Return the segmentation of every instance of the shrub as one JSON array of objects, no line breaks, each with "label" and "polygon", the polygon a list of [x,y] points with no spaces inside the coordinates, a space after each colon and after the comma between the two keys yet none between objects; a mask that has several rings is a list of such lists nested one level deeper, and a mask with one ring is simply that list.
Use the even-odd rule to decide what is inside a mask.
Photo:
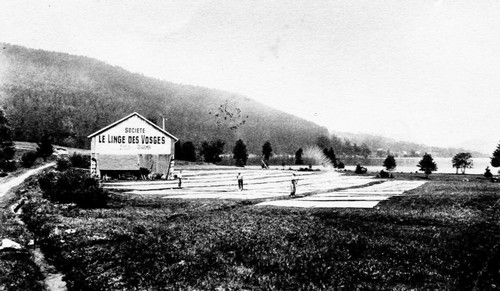
[{"label": "shrub", "polygon": [[75,153],[69,157],[72,167],[83,168],[90,168],[90,156]]},{"label": "shrub", "polygon": [[32,167],[37,159],[38,157],[37,153],[33,151],[29,151],[29,152],[24,153],[21,158],[21,162],[23,167],[28,168]]},{"label": "shrub", "polygon": [[62,172],[67,170],[71,167],[71,163],[69,159],[64,157],[60,158],[58,158],[56,168],[57,170]]},{"label": "shrub", "polygon": [[489,168],[488,166],[485,170],[484,177],[488,178],[492,178],[493,176],[493,174],[492,174],[490,169]]},{"label": "shrub", "polygon": [[42,137],[40,143],[38,143],[37,151],[38,155],[44,159],[45,162],[47,158],[51,156],[54,151],[53,147],[50,140],[50,137],[45,133]]},{"label": "shrub", "polygon": [[394,178],[393,174],[384,170],[381,170],[378,176],[381,178]]},{"label": "shrub", "polygon": [[379,173],[379,177],[382,178],[389,178],[389,173],[383,170],[382,169]]},{"label": "shrub", "polygon": [[367,172],[367,169],[364,167],[360,166],[360,164],[357,164],[355,171],[356,174],[363,174]]},{"label": "shrub", "polygon": [[73,203],[82,208],[98,208],[107,206],[108,193],[99,186],[98,180],[90,177],[88,173],[72,169],[62,172],[56,172],[52,171],[41,174],[38,180],[43,197],[55,203]]},{"label": "shrub", "polygon": [[345,168],[345,164],[344,163],[340,161],[341,162],[338,162],[337,168],[340,169],[344,169]]}]

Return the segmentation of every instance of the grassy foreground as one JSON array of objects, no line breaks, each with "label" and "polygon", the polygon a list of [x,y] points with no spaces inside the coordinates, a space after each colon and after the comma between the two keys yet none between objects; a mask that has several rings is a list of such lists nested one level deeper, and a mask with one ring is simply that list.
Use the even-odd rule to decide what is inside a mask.
[{"label": "grassy foreground", "polygon": [[412,289],[436,289],[487,290],[499,288],[500,252],[499,200],[500,184],[477,179],[466,181],[450,181],[442,177],[399,197],[394,197],[369,210],[312,209],[297,209],[257,207],[248,202],[209,200],[170,200],[154,198],[116,196],[107,209],[84,210],[63,205],[54,205],[38,198],[36,184],[32,179],[27,193],[33,197],[24,209],[24,220],[34,233],[49,259],[64,272],[70,290],[216,290],[270,290],[379,289],[403,290]]},{"label": "grassy foreground", "polygon": [[[43,280],[43,276],[38,267],[34,261],[34,257],[27,251],[16,252],[10,251],[0,251],[0,290],[30,290],[34,291],[39,290],[44,290]],[[0,239],[9,239],[26,246],[34,236],[27,230],[25,226],[18,223],[18,219],[7,206],[15,202],[14,201],[2,196],[0,199]]]}]

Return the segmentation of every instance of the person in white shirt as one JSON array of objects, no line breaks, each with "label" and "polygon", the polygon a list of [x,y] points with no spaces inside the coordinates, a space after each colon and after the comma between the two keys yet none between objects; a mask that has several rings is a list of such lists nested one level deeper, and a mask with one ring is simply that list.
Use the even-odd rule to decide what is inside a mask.
[{"label": "person in white shirt", "polygon": [[182,182],[182,170],[180,170],[177,176],[178,180],[178,187],[181,188]]},{"label": "person in white shirt", "polygon": [[239,172],[237,177],[238,183],[238,187],[241,192],[243,189],[243,175],[240,173]]}]

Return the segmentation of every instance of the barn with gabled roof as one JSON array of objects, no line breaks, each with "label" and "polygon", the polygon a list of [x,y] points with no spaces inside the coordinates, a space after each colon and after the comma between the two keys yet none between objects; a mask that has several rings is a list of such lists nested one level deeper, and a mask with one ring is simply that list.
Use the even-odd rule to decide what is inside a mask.
[{"label": "barn with gabled roof", "polygon": [[179,140],[167,131],[135,112],[95,132],[88,136],[91,141],[91,172],[93,176],[100,177],[106,176],[115,177],[137,175],[147,169],[146,171],[168,177],[170,170],[170,166],[174,157],[175,142]]}]

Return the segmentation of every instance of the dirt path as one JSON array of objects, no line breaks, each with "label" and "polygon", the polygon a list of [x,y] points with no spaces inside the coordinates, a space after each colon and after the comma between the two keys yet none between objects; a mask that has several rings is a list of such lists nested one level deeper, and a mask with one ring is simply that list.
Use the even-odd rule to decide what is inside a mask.
[{"label": "dirt path", "polygon": [[55,165],[55,162],[53,162],[34,169],[29,170],[19,176],[10,178],[5,181],[5,182],[0,184],[0,198],[7,194],[12,188],[17,186],[24,182],[24,180],[42,170]]}]

